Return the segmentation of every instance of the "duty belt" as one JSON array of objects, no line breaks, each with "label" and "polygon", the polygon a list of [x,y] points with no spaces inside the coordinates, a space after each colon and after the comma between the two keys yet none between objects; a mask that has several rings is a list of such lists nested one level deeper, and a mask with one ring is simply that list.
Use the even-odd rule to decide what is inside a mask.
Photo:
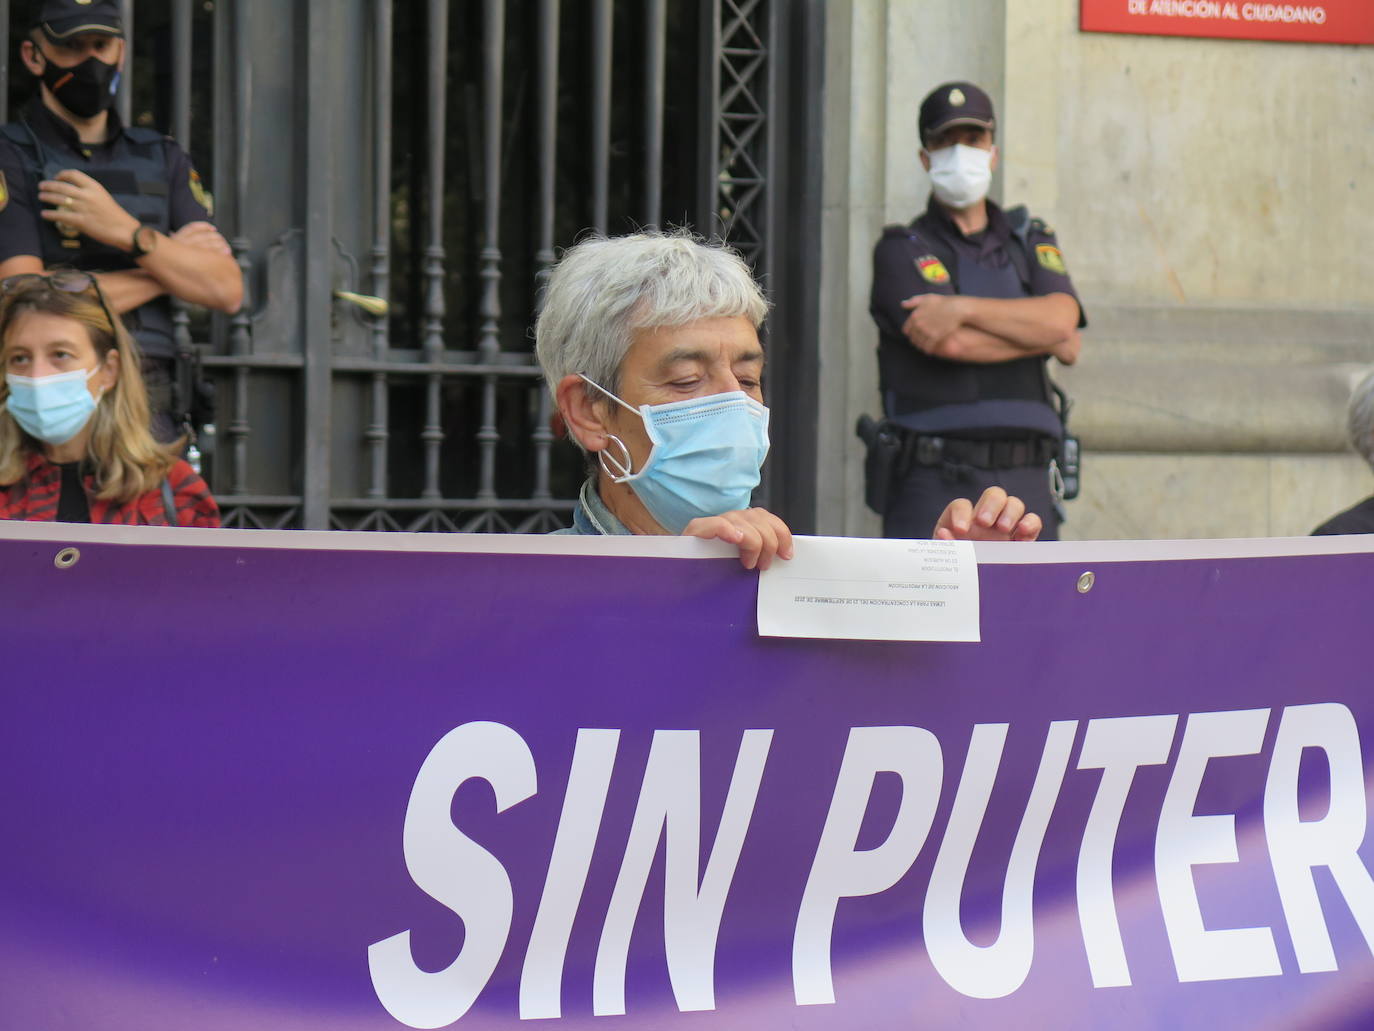
[{"label": "duty belt", "polygon": [[1047,437],[979,440],[948,438],[919,434],[898,427],[903,436],[903,465],[935,466],[945,464],[958,464],[985,469],[1030,467],[1047,465],[1057,452],[1057,441]]}]

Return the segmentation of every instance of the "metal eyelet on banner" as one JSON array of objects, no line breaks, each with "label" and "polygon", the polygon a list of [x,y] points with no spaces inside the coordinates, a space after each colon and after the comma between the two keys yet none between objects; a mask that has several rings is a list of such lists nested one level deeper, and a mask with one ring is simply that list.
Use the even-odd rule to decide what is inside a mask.
[{"label": "metal eyelet on banner", "polygon": [[54,558],[53,563],[56,568],[60,570],[70,569],[80,560],[80,550],[74,547],[68,547],[59,551]]},{"label": "metal eyelet on banner", "polygon": [[1095,583],[1095,574],[1091,571],[1086,571],[1078,578],[1076,587],[1079,594],[1085,594],[1092,590]]}]

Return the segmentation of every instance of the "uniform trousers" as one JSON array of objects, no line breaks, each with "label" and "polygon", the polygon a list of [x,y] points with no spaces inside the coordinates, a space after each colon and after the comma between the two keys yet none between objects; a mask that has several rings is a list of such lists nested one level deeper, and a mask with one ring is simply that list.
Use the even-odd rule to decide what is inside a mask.
[{"label": "uniform trousers", "polygon": [[1025,502],[1027,510],[1039,516],[1044,521],[1040,540],[1058,540],[1060,520],[1055,507],[1048,468],[1041,466],[984,469],[961,464],[946,462],[934,465],[913,465],[904,475],[889,503],[883,522],[883,536],[889,538],[930,538],[940,516],[953,498],[964,497],[975,503],[985,489],[996,485]]},{"label": "uniform trousers", "polygon": [[170,443],[178,438],[182,429],[172,414],[173,388],[176,367],[173,359],[143,355],[141,362],[141,368],[150,407],[150,429],[155,440],[161,443]]}]

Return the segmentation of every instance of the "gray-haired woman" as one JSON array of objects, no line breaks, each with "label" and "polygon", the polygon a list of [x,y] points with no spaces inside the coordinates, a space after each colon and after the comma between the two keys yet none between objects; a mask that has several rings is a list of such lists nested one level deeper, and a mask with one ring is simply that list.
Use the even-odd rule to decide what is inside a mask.
[{"label": "gray-haired woman", "polygon": [[[791,558],[793,537],[781,518],[749,503],[768,449],[768,410],[763,404],[762,381],[765,359],[758,335],[769,305],[743,261],[731,250],[685,234],[642,233],[624,237],[589,239],[569,249],[551,274],[536,329],[537,352],[547,383],[570,435],[594,463],[567,534],[679,534],[737,544],[745,568],[767,568],[774,557]],[[1034,540],[1041,523],[1019,500],[994,489],[974,506],[966,500],[951,504],[934,530],[935,537]]]}]

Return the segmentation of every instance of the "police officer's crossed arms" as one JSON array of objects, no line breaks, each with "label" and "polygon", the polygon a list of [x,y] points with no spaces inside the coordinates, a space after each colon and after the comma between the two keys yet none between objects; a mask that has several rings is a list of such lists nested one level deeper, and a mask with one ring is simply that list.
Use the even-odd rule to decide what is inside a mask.
[{"label": "police officer's crossed arms", "polygon": [[36,93],[17,120],[0,129],[0,278],[62,265],[94,272],[112,309],[124,315],[143,352],[156,434],[169,440],[179,428],[170,416],[175,349],[169,297],[225,312],[236,312],[242,300],[242,275],[226,241],[210,222],[211,202],[186,154],[173,141],[149,129],[123,127],[112,107],[115,88],[125,61],[125,44],[117,0],[42,0],[35,4],[30,34],[20,44],[20,60],[36,82]]},{"label": "police officer's crossed arms", "polygon": [[1043,539],[1056,539],[1059,520],[1055,481],[1064,422],[1044,367],[1049,357],[1070,365],[1079,357],[1082,312],[1052,230],[1020,209],[1005,213],[986,196],[997,161],[991,100],[973,83],[947,83],[928,96],[920,109],[921,163],[932,179],[933,192],[926,212],[907,225],[888,227],[875,249],[871,312],[880,330],[879,361],[885,412],[886,453],[870,442],[868,498],[884,516],[884,534],[890,537],[924,537],[948,501],[997,485],[1020,497],[1045,520]]}]

